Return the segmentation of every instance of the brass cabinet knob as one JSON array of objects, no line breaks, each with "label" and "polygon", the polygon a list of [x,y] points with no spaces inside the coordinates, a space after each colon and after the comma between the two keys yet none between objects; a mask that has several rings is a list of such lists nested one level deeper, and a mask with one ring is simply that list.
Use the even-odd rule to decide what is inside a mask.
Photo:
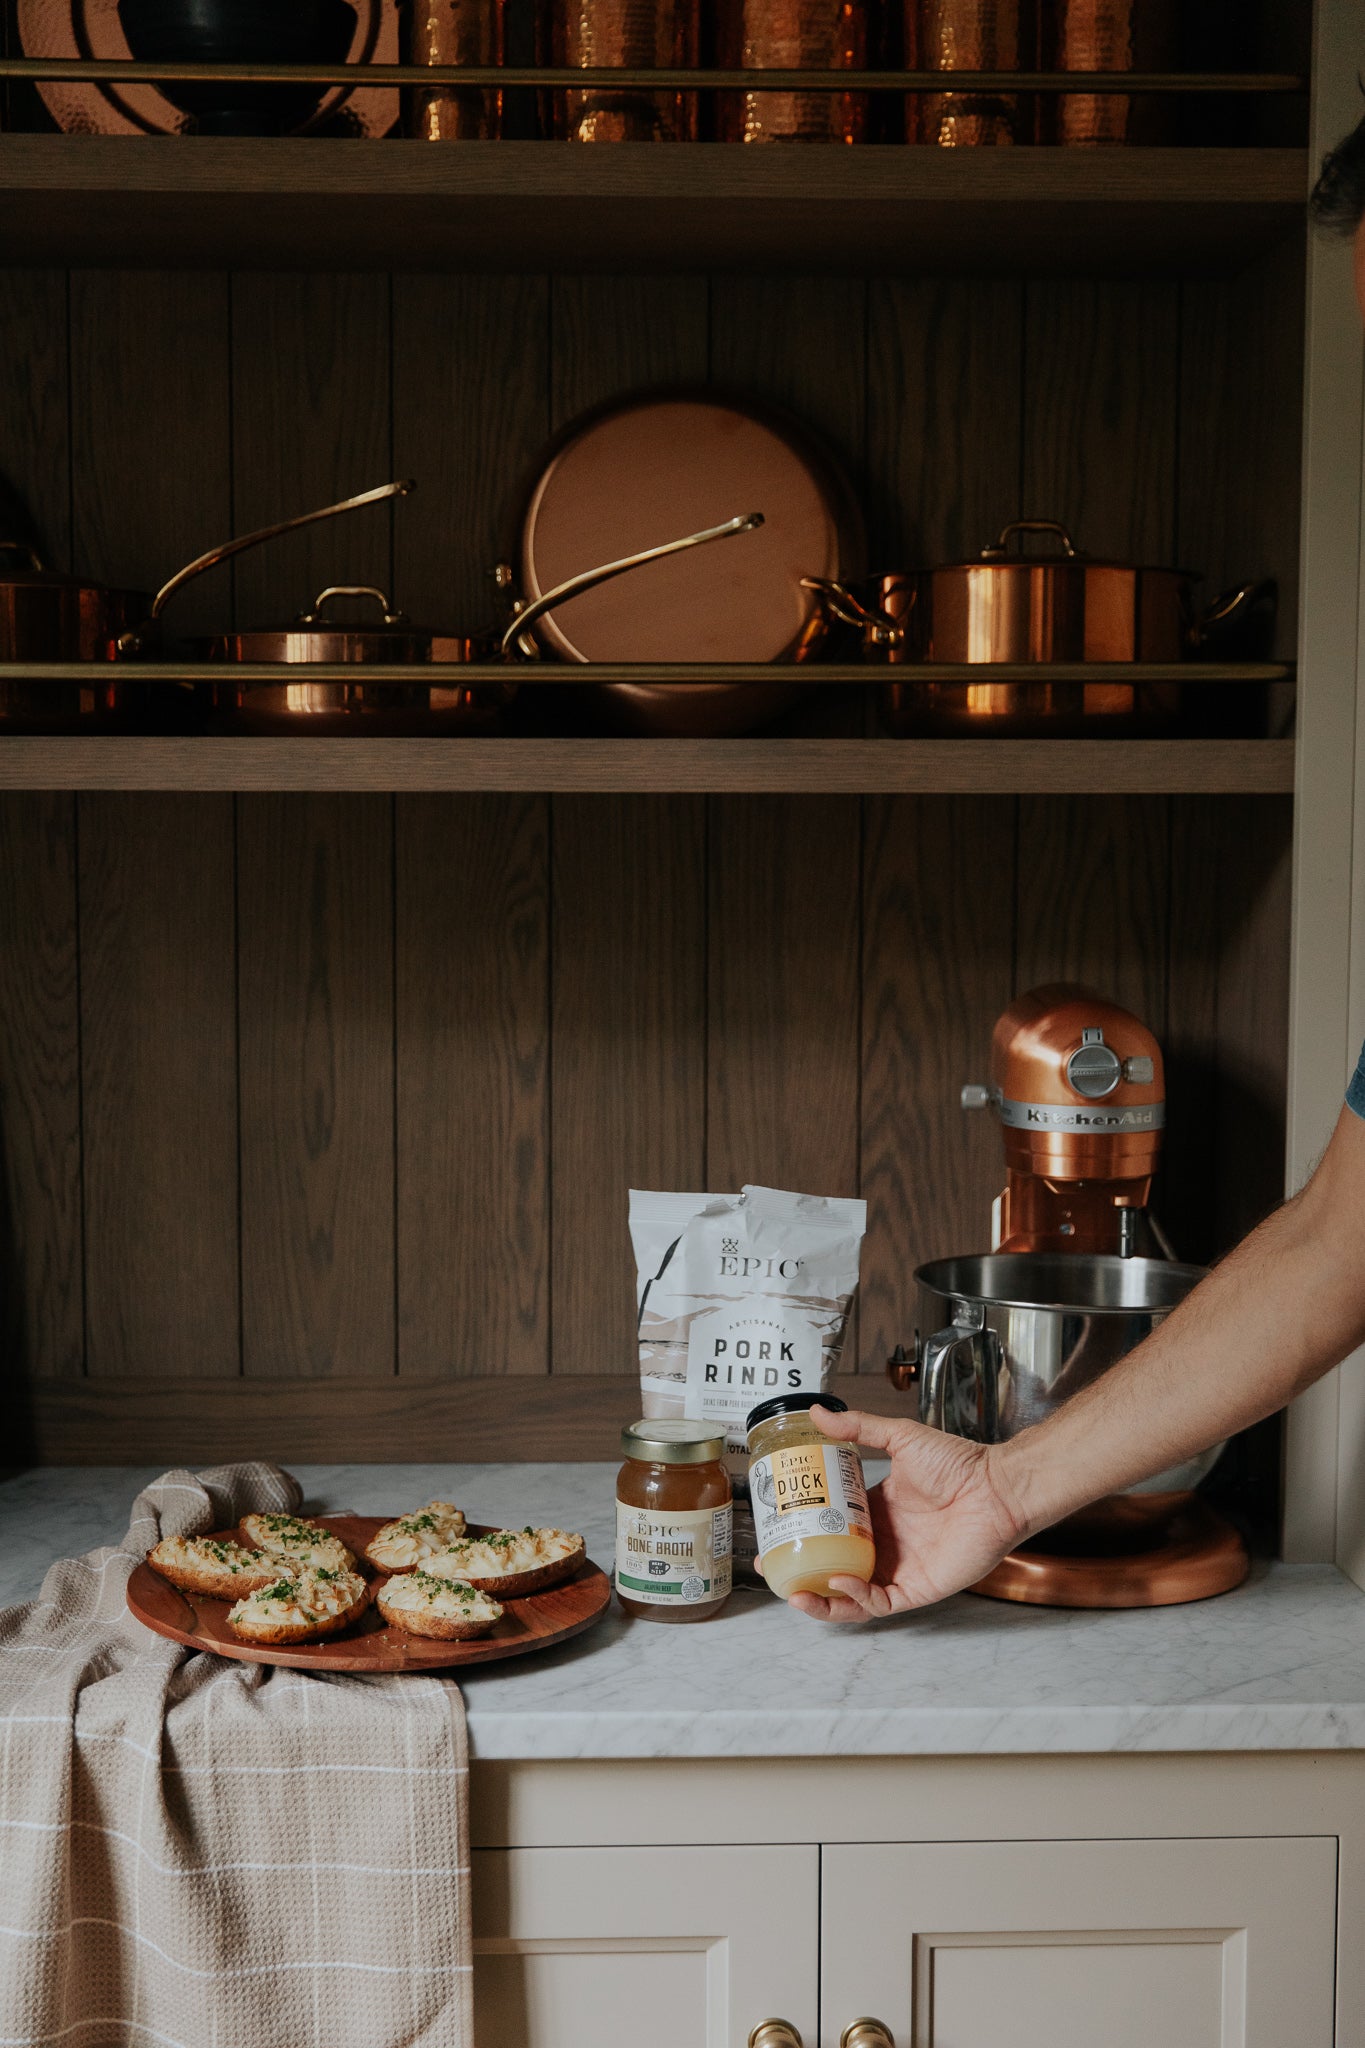
[{"label": "brass cabinet knob", "polygon": [[769,2018],[758,2023],[751,2032],[748,2042],[748,2048],[803,2048],[802,2038],[798,2030],[788,2021],[778,2018]]},{"label": "brass cabinet knob", "polygon": [[844,2030],[840,2038],[840,2048],[895,2048],[894,2038],[889,2028],[876,2018],[863,2017],[853,2021]]}]

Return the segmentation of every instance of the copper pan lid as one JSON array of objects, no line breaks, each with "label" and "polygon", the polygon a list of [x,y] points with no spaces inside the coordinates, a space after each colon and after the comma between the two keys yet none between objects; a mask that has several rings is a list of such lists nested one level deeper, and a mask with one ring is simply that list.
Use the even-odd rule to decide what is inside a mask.
[{"label": "copper pan lid", "polygon": [[534,629],[547,651],[567,661],[777,661],[795,656],[820,601],[801,579],[854,573],[862,535],[850,493],[832,462],[795,426],[746,402],[693,391],[640,393],[585,418],[560,439],[532,490],[520,533],[520,584],[528,601],[593,565],[666,541],[681,532],[716,525],[753,506],[766,522],[740,546],[692,551],[658,561],[575,599],[572,609],[547,613]]}]

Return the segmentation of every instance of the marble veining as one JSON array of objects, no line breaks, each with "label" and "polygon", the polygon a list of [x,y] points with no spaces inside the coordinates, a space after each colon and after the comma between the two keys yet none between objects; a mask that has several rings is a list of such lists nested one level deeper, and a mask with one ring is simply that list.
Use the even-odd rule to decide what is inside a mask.
[{"label": "marble veining", "polygon": [[[598,1628],[560,1650],[471,1673],[464,1682],[473,1754],[487,1759],[1320,1750],[1365,1749],[1365,1596],[1332,1567],[1261,1564],[1239,1592],[1191,1607],[1091,1615],[1015,1607],[964,1596],[909,1618],[847,1630],[812,1624],[761,1591],[740,1590],[717,1620],[685,1629],[629,1621],[614,1608]],[[614,1465],[436,1466],[331,1465],[295,1468],[313,1508],[394,1514],[436,1496],[457,1500],[474,1521],[545,1522],[584,1530],[592,1557],[611,1566]],[[0,1476],[0,1606],[33,1596],[51,1558],[118,1539],[137,1489],[157,1474],[150,1468],[50,1468]]]}]

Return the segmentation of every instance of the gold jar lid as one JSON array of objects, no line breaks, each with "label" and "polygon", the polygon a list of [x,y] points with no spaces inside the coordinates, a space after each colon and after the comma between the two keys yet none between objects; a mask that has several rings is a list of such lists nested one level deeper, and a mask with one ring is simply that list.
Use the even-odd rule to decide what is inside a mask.
[{"label": "gold jar lid", "polygon": [[623,1456],[640,1461],[680,1465],[715,1461],[724,1456],[725,1436],[707,1421],[685,1418],[644,1419],[622,1429],[621,1446]]}]

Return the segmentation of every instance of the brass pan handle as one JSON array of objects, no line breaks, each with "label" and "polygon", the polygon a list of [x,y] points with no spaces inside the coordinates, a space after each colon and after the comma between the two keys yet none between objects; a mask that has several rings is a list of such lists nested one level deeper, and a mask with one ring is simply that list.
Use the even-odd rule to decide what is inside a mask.
[{"label": "brass pan handle", "polygon": [[840,2048],[895,2048],[894,2038],[889,2028],[882,2022],[874,2018],[865,2017],[853,2021],[844,2029],[840,2039]]},{"label": "brass pan handle", "polygon": [[982,550],[981,557],[982,561],[992,561],[1003,558],[1007,552],[1009,540],[1016,535],[1028,533],[1048,533],[1061,540],[1063,554],[1068,558],[1076,558],[1077,551],[1068,529],[1060,522],[1048,519],[1026,518],[1010,522],[1002,530],[996,542]]},{"label": "brass pan handle", "polygon": [[407,614],[393,609],[387,593],[375,586],[344,585],[329,586],[319,593],[308,610],[298,616],[297,623],[306,627],[322,623],[323,608],[332,598],[371,598],[379,605],[385,626],[399,626],[408,624]]},{"label": "brass pan handle", "polygon": [[45,565],[37,549],[30,544],[16,539],[0,539],[0,553],[14,553],[26,559],[31,569],[38,574],[45,573]]},{"label": "brass pan handle", "polygon": [[764,516],[760,511],[738,516],[720,525],[639,552],[571,577],[517,610],[502,635],[501,652],[505,659],[515,650],[530,654],[536,650],[524,637],[529,627],[554,607],[637,567],[694,547],[755,530],[764,524]]},{"label": "brass pan handle", "polygon": [[798,2030],[789,2022],[779,2018],[771,2018],[760,2022],[753,2028],[748,2040],[748,2048],[803,2048],[802,2038]]},{"label": "brass pan handle", "polygon": [[319,521],[394,497],[405,496],[415,489],[415,479],[393,481],[349,498],[261,528],[211,549],[181,569],[164,584],[153,601],[147,624],[158,618],[171,597],[189,580],[252,547]]},{"label": "brass pan handle", "polygon": [[[801,578],[801,586],[819,595],[828,611],[842,622],[864,631],[867,644],[881,648],[898,648],[904,644],[905,633],[901,624],[879,609],[867,606],[846,586],[832,579],[807,576]],[[912,605],[918,592],[911,591]]]}]

